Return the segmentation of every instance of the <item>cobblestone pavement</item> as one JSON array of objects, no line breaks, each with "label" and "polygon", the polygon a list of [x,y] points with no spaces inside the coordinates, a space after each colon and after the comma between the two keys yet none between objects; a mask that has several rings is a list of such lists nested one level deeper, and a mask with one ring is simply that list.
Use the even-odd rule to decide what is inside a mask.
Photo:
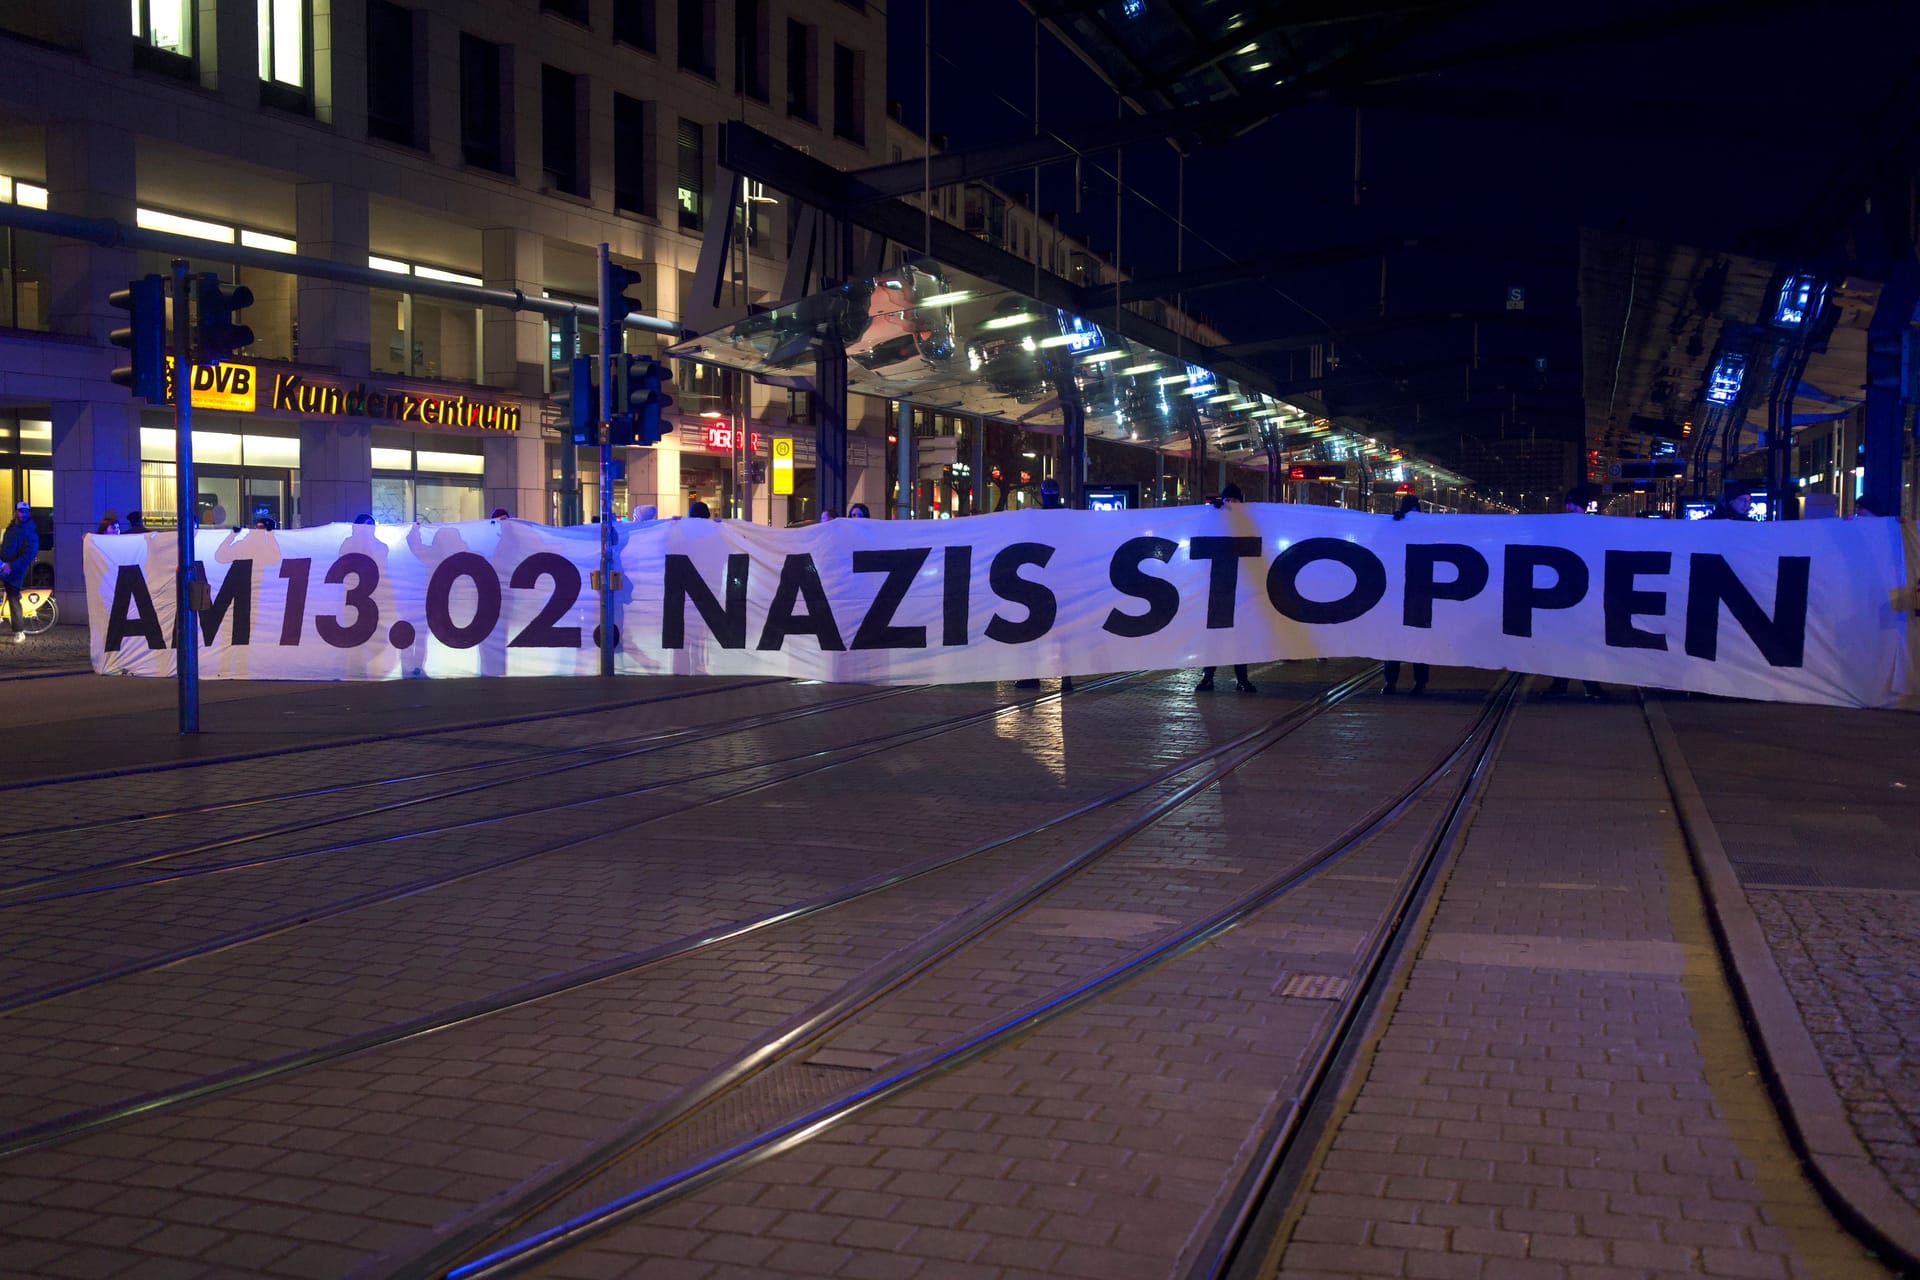
[{"label": "cobblestone pavement", "polygon": [[[0,840],[0,1003],[133,964],[144,970],[0,1012],[0,1152],[64,1117],[95,1116],[101,1127],[0,1156],[0,1275],[84,1277],[377,1275],[452,1222],[569,1160],[963,911],[1116,826],[1167,788],[890,891],[676,957],[642,958],[809,898],[966,850],[1264,722],[1358,665],[1301,663],[1262,669],[1260,697],[1192,697],[1190,673],[1148,674],[833,767],[835,744],[996,706],[1005,686],[914,690],[733,735],[728,723],[862,693],[847,687],[652,680],[553,682],[553,709],[692,693],[661,702],[6,793],[21,824],[59,828],[191,808],[175,817]],[[1875,1275],[1800,1180],[1754,1079],[1635,707],[1528,706],[1381,1051],[1291,1228],[1285,1274],[1605,1278],[1674,1274]],[[1247,1136],[1288,1099],[1405,859],[1400,835],[1369,846],[1258,917],[1101,1001],[559,1259],[551,1275],[1117,1277],[1182,1275],[1248,1158]],[[1320,719],[1030,914],[977,940],[782,1069],[830,1090],[1017,1008],[1235,894],[1345,826],[1479,706],[1484,677],[1446,674],[1423,701],[1362,696]],[[233,740],[283,750],[359,730],[431,728],[472,709],[473,682],[415,682],[411,688],[212,686],[227,723],[285,721]],[[622,971],[454,1026],[145,1114],[109,1110],[578,971],[595,964]],[[1821,982],[1903,944],[1903,922],[1804,913],[1816,894],[1771,888]],[[76,680],[69,718],[43,707],[37,739],[72,761],[102,741],[100,686],[119,687],[164,721],[162,682]],[[63,899],[9,887],[52,874],[89,889],[124,873],[92,867],[181,848],[185,865],[270,862]],[[1901,974],[1885,969],[1881,989],[1841,987],[1849,1036],[1912,1034]],[[526,757],[576,747],[592,765],[513,784]],[[165,760],[176,744],[130,720],[121,759]],[[499,682],[501,719],[540,712],[535,682]],[[606,760],[638,736],[685,729],[694,736],[658,753]],[[1885,1092],[1903,1069],[1886,1055],[1859,1059]],[[201,957],[171,951],[227,934],[234,945]],[[464,878],[385,899],[398,887],[450,872]],[[1401,819],[1409,834],[1438,819],[1431,803]],[[1861,938],[1832,950],[1836,924]]]},{"label": "cobblestone pavement", "polygon": [[1413,970],[1283,1240],[1278,1274],[1288,1280],[1320,1280],[1367,1275],[1574,1280],[1690,1275],[1818,1278],[1886,1274],[1833,1220],[1803,1176],[1762,1088],[1718,959],[1645,721],[1636,706],[1529,706],[1521,712]]},{"label": "cobblestone pavement", "polygon": [[[529,866],[294,929],[271,938],[17,1011],[6,1064],[15,1119],[25,1122],[182,1083],[207,1070],[230,1069],[572,966],[711,929],[1066,807],[1210,739],[1243,731],[1288,704],[1281,698],[1219,700],[1166,723],[1145,751],[1128,727],[1154,720],[1170,695],[1167,677],[1041,703],[927,746],[876,757],[820,793],[778,786],[749,801],[694,814],[642,839],[626,830]],[[906,911],[891,927],[814,938],[802,951],[772,941],[735,948],[724,964],[706,961],[516,1011],[471,1032],[451,1032],[19,1155],[5,1163],[0,1213],[20,1235],[53,1243],[88,1222],[90,1266],[104,1273],[167,1261],[267,1274],[317,1274],[383,1250],[557,1158],[923,929],[930,919]],[[217,894],[115,917],[118,933],[206,929],[226,910],[247,916],[248,895]],[[862,708],[863,732],[992,698],[992,689],[926,691]],[[95,1191],[136,1178],[150,1193],[104,1200]],[[944,911],[977,900],[978,883],[950,886]],[[47,925],[41,951],[52,957],[60,930]],[[1349,751],[1366,738],[1348,725]]]},{"label": "cobblestone pavement", "polygon": [[4,625],[0,625],[0,677],[47,672],[77,672],[90,670],[87,629],[83,626],[57,626],[44,633],[30,637],[16,645]]},{"label": "cobblestone pavement", "polygon": [[1783,891],[1754,887],[1748,893],[1807,1027],[1858,1133],[1877,1165],[1909,1204],[1920,1211],[1920,982],[1916,982],[1915,961],[1920,955],[1920,895],[1823,890]]},{"label": "cobblestone pavement", "polygon": [[1914,962],[1920,954],[1920,745],[1910,717],[1820,708],[1796,708],[1794,733],[1781,734],[1759,704],[1675,700],[1665,705],[1723,843],[1855,1132],[1896,1192],[1920,1214],[1920,981]]}]

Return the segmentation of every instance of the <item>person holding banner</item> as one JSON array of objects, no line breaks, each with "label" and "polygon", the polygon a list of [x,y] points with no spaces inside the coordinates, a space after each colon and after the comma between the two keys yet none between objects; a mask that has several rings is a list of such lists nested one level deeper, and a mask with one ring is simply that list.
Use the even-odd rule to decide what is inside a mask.
[{"label": "person holding banner", "polygon": [[[1588,514],[1588,505],[1592,492],[1583,485],[1568,492],[1564,502],[1564,512],[1568,514]],[[1563,676],[1554,678],[1547,689],[1540,695],[1544,699],[1562,699],[1569,693],[1569,678]],[[1582,678],[1585,695],[1589,700],[1607,701],[1611,696],[1602,684]]]},{"label": "person holding banner", "polygon": [[[1395,694],[1402,664],[1398,659],[1384,662],[1383,671],[1384,684],[1381,691],[1383,695]],[[1424,692],[1430,676],[1429,664],[1415,662],[1413,666],[1414,682],[1409,692],[1410,696],[1418,696]],[[1403,520],[1409,515],[1420,511],[1418,495],[1408,493],[1402,497],[1399,507],[1392,518],[1396,523]]]},{"label": "person holding banner", "polygon": [[[1218,501],[1209,500],[1209,504],[1223,509],[1229,504],[1237,506],[1244,502],[1243,492],[1236,483],[1228,483],[1222,490]],[[1245,694],[1257,693],[1257,687],[1250,681],[1248,664],[1235,664],[1236,691]],[[1216,666],[1204,667],[1202,678],[1195,688],[1196,693],[1213,691]]]},{"label": "person holding banner", "polygon": [[[1052,477],[1048,477],[1042,481],[1040,488],[1041,508],[1045,510],[1065,509],[1058,480]],[[1036,677],[1015,681],[1015,687],[1019,689],[1038,688],[1040,683]],[[1068,675],[1061,678],[1060,687],[1061,694],[1073,692],[1072,677]],[[823,515],[823,519],[831,518],[831,514]]]}]

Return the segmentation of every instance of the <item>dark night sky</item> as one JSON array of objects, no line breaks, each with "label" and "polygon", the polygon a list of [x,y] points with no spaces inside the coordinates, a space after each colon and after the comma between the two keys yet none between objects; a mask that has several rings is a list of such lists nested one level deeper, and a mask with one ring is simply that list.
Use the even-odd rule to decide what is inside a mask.
[{"label": "dark night sky", "polygon": [[[1353,192],[1354,110],[1316,105],[1267,122],[1228,145],[1189,157],[1184,168],[1188,266],[1380,237],[1445,236],[1485,242],[1485,253],[1398,254],[1388,263],[1386,315],[1502,310],[1508,286],[1525,286],[1531,330],[1482,335],[1482,352],[1510,342],[1512,358],[1546,354],[1565,385],[1578,373],[1574,266],[1582,224],[1725,248],[1785,249],[1755,230],[1792,221],[1826,183],[1920,49],[1920,3],[1721,5],[1709,19],[1675,27],[1671,14],[1702,5],[1700,4],[1488,5],[1451,19],[1402,57],[1420,60],[1534,36],[1559,40],[1559,48],[1485,61],[1405,82],[1421,109],[1369,106],[1361,112],[1362,190],[1357,208]],[[932,125],[958,148],[1007,140],[1031,132],[1035,20],[1016,0],[933,2]],[[1379,260],[1261,284],[1240,284],[1185,300],[1236,341],[1380,315]],[[1170,146],[1150,142],[1125,149],[1121,262],[1136,274],[1173,268],[1179,167]],[[1042,171],[1038,204],[1106,253],[1114,244],[1113,151],[1083,166],[1076,215],[1073,167],[1061,164]],[[1115,94],[1049,33],[1040,32],[1040,114],[1043,125],[1113,118]],[[924,0],[891,0],[888,92],[916,128],[922,117]],[[1452,362],[1470,340],[1464,325],[1347,346],[1348,355],[1379,365]],[[1535,428],[1562,435],[1578,400],[1537,411]],[[1008,191],[1030,186],[1030,171],[999,180]],[[1627,28],[1608,39],[1576,34],[1609,27]]]}]

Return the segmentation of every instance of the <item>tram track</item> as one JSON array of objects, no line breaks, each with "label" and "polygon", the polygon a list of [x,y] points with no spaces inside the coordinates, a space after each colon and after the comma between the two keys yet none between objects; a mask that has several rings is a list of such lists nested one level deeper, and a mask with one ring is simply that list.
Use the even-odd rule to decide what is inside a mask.
[{"label": "tram track", "polygon": [[[482,731],[580,716],[611,713],[658,703],[739,690],[759,685],[786,683],[784,676],[742,680],[731,684],[517,715],[368,734],[180,760],[158,762],[0,782],[0,793],[49,788],[72,784],[177,773],[206,768],[245,764],[321,752],[379,746],[457,733]],[[272,802],[276,797],[261,797],[262,802]]]},{"label": "tram track", "polygon": [[[133,1119],[200,1102],[350,1057],[414,1040],[658,966],[719,949],[761,931],[806,920],[965,865],[1059,827],[1099,813],[1124,800],[1226,758],[1228,772],[1250,753],[1262,752],[1363,688],[1378,671],[1370,668],[1340,682],[1271,721],[1057,813],[966,849],[943,854],[838,887],[831,892],[772,911],[706,928],[665,943],[550,976],[414,1018],[273,1059],[206,1076],[178,1086],[0,1134],[0,1157],[24,1154]],[[1085,692],[1121,683],[1125,676],[1081,686]],[[1181,794],[1191,794],[1206,782],[1183,786]]]},{"label": "tram track", "polygon": [[[644,698],[482,721],[468,722],[288,748],[84,774],[65,775],[15,784],[0,784],[0,791],[21,787],[44,788],[152,773],[219,767],[277,758],[289,754],[352,748],[598,715],[784,683],[782,678],[762,678],[697,689],[679,690]],[[106,831],[139,824],[203,816],[263,805],[275,804],[378,787],[395,786],[533,759],[593,750],[598,743],[549,749],[531,757],[523,753],[390,777],[373,777],[343,784],[303,788],[162,810],[30,827],[12,827],[0,834],[0,847],[41,838]]]},{"label": "tram track", "polygon": [[[445,1276],[462,1280],[520,1273],[633,1218],[805,1143],[817,1134],[1005,1045],[1203,947],[1370,842],[1450,779],[1459,779],[1439,841],[1429,841],[1409,886],[1431,883],[1426,871],[1457,829],[1455,820],[1495,751],[1519,681],[1511,676],[1487,699],[1469,727],[1411,782],[1397,787],[1342,831],[1224,905],[1182,923],[1129,954],[923,1051],[906,1053],[876,1068],[871,1078],[844,1089],[835,1079],[796,1082],[797,1068],[828,1045],[842,1027],[925,977],[983,936],[1006,928],[1052,894],[1274,746],[1285,734],[1253,734],[1195,778],[1073,856],[1001,892],[844,987],[568,1164],[483,1207],[420,1253],[361,1272],[410,1279]],[[1408,910],[1405,894],[1374,940],[1375,972]],[[771,1109],[782,1113],[774,1123],[743,1123],[742,1117]],[[690,1130],[696,1155],[684,1159]],[[648,1159],[654,1147],[672,1154]]]},{"label": "tram track", "polygon": [[[471,822],[419,828],[397,837],[382,836],[306,850],[286,851],[259,858],[175,871],[100,884],[80,883],[96,876],[172,862],[177,859],[229,849],[279,836],[305,832],[485,792],[498,787],[514,788],[560,774],[610,765],[683,745],[768,728],[802,718],[860,706],[910,691],[905,687],[866,691],[838,699],[718,722],[619,738],[584,746],[558,748],[415,775],[411,781],[570,756],[589,756],[553,766],[499,777],[313,819],[305,818],[178,848],[144,853],[0,885],[0,911],[78,896],[117,891],[347,850],[392,838],[411,838],[477,825]],[[567,806],[537,805],[487,817],[489,823],[554,811]],[[330,794],[322,788],[302,795]]]},{"label": "tram track", "polygon": [[[426,832],[384,833],[351,842],[253,860],[260,865],[393,843],[448,831],[478,830],[527,817],[574,810],[670,791],[691,782],[794,764],[801,767],[775,778],[749,782],[670,807],[637,820],[627,819],[578,835],[326,903],[309,904],[258,924],[71,981],[0,996],[0,1014],[7,1014],[116,981],[229,950],[325,920],[430,892],[719,804],[723,804],[891,750],[990,721],[1062,697],[1057,693],[942,718],[931,723],[795,753],[789,756],[757,760],[691,777],[680,777],[514,813],[453,824]],[[1124,673],[1081,684],[1075,698],[1122,684],[1138,673]],[[252,869],[244,864],[225,864],[204,874]]]}]

